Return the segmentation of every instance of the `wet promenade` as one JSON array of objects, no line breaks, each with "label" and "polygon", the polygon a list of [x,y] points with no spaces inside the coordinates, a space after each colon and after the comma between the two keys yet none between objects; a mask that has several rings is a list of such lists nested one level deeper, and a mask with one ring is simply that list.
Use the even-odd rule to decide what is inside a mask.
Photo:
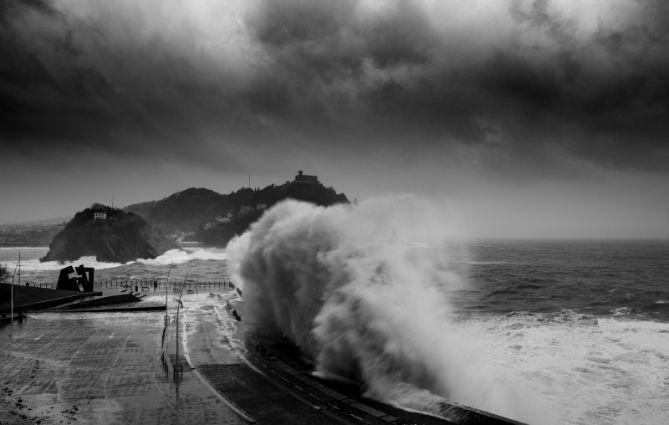
[{"label": "wet promenade", "polygon": [[[320,425],[339,424],[362,425],[406,424],[441,425],[454,422],[429,416],[408,412],[362,397],[356,389],[335,386],[311,376],[309,367],[301,362],[299,353],[246,321],[243,307],[235,293],[229,290],[185,295],[179,319],[179,335],[177,339],[175,297],[170,295],[169,322],[165,328],[164,312],[31,313],[26,322],[0,328],[0,424],[211,424]],[[478,415],[473,422],[455,420],[459,423],[511,424],[501,418]],[[157,293],[146,298],[147,302],[158,303],[164,296]],[[183,372],[178,379],[174,379],[174,364],[181,364]],[[242,316],[242,322],[235,317],[235,309]]]},{"label": "wet promenade", "polygon": [[175,384],[171,376],[166,376],[160,359],[163,312],[141,313],[52,313],[32,314],[27,321],[13,327],[5,326],[0,328],[0,424],[239,424],[244,422],[188,369],[179,383]]}]

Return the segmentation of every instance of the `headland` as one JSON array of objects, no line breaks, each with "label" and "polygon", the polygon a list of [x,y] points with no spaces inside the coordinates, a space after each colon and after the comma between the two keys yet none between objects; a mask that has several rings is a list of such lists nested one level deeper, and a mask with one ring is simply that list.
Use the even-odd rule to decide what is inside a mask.
[{"label": "headland", "polygon": [[49,252],[40,261],[74,261],[82,257],[91,256],[96,257],[98,261],[117,263],[123,263],[141,258],[154,258],[171,249],[179,248],[175,242],[164,236],[160,231],[149,224],[140,216],[114,208],[98,204],[77,213],[53,239],[49,247]]}]

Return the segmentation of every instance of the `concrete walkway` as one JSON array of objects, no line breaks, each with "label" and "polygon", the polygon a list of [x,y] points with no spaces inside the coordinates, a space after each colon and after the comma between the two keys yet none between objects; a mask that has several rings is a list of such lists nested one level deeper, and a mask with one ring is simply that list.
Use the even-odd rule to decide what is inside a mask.
[{"label": "concrete walkway", "polygon": [[[184,295],[177,340],[174,295],[170,296],[169,324],[165,327],[164,312],[32,313],[26,322],[0,328],[0,424],[187,424],[338,425],[342,424],[361,425],[409,424],[440,425],[452,423],[509,425],[518,423],[494,416],[452,406],[445,411],[449,420],[409,412],[362,397],[356,389],[335,386],[312,376],[309,368],[292,349],[244,319],[243,303],[237,303],[234,292],[221,292]],[[177,362],[183,366],[180,380],[174,381],[174,366]],[[158,303],[165,298],[157,293],[146,298],[147,302]],[[238,321],[232,313],[236,308],[243,321]]]},{"label": "concrete walkway", "polygon": [[180,383],[175,385],[171,376],[166,376],[160,358],[164,312],[147,313],[53,313],[31,314],[25,323],[0,327],[0,424],[17,424],[240,424],[244,422],[216,394],[188,369]]}]

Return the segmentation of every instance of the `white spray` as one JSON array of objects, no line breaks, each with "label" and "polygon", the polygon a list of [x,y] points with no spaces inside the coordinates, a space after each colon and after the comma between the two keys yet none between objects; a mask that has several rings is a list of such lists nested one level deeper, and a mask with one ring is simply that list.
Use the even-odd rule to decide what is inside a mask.
[{"label": "white spray", "polygon": [[449,291],[463,287],[464,282],[449,263],[454,245],[449,243],[458,235],[452,219],[442,208],[406,195],[400,198],[366,201],[357,206],[341,205],[325,208],[294,201],[284,201],[270,210],[243,235],[229,243],[228,250],[233,277],[241,284],[250,317],[261,325],[273,327],[289,338],[314,360],[317,374],[353,379],[364,384],[367,396],[408,408],[438,413],[438,403],[448,399],[524,420],[534,419],[523,407],[528,400],[518,400],[517,390],[488,376],[482,377],[475,359],[478,348],[474,337],[460,333],[450,318]]}]

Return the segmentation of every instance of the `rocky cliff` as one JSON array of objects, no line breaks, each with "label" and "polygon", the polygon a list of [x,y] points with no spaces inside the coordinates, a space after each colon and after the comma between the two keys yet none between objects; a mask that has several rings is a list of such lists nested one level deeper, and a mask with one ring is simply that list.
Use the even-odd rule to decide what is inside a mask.
[{"label": "rocky cliff", "polygon": [[175,243],[149,224],[140,215],[105,206],[96,204],[91,207],[79,212],[67,224],[64,229],[55,236],[50,244],[48,253],[40,261],[73,261],[83,256],[96,256],[98,261],[123,263],[141,258],[154,258],[171,249],[178,248]]}]

